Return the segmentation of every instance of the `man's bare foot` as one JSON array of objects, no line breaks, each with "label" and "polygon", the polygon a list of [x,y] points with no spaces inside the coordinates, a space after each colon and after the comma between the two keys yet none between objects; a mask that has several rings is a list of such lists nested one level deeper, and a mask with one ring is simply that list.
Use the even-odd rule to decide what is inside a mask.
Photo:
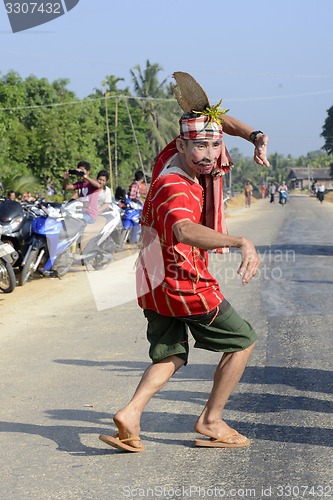
[{"label": "man's bare foot", "polygon": [[[114,422],[118,429],[119,433],[119,440],[126,439],[132,437],[138,437],[140,433],[140,415],[132,412],[134,411],[128,411],[125,407],[116,413],[113,418]],[[138,447],[142,446],[140,441],[132,441],[128,440],[130,441],[126,441],[128,445],[134,447]]]},{"label": "man's bare foot", "polygon": [[195,431],[203,435],[213,439],[219,439],[223,438],[224,443],[237,444],[248,443],[248,438],[241,434],[235,432],[227,423],[222,420],[215,422],[210,423],[204,422],[204,420],[201,416],[196,423],[194,427]]}]

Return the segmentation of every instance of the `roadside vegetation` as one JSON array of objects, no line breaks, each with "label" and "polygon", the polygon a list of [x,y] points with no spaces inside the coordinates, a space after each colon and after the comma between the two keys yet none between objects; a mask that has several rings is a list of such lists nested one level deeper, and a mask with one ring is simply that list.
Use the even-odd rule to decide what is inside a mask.
[{"label": "roadside vegetation", "polygon": [[[130,70],[132,89],[123,86],[124,78],[108,75],[101,84],[83,99],[79,99],[69,88],[69,80],[61,79],[50,82],[45,78],[40,79],[32,75],[24,79],[13,70],[0,77],[0,179],[6,192],[11,189],[18,193],[29,191],[46,195],[47,181],[54,183],[58,196],[62,197],[62,176],[65,169],[74,168],[79,160],[85,159],[93,165],[93,175],[103,168],[111,172],[111,184],[114,189],[117,185],[128,186],[136,170],[143,170],[149,177],[157,153],[177,134],[180,109],[173,96],[171,84],[168,80],[160,81],[159,76],[162,69],[158,64],[147,61],[144,69],[138,65]],[[245,181],[249,179],[252,185],[259,187],[264,182],[274,181],[278,183],[285,179],[291,168],[311,165],[311,169],[333,165],[333,105],[328,112],[328,117],[324,125],[322,134],[325,144],[322,151],[315,151],[297,158],[276,153],[268,155],[272,168],[268,170],[255,165],[251,157],[243,156],[237,148],[230,151],[235,167],[232,172],[232,187],[230,179],[226,178],[233,192],[242,191]]]}]

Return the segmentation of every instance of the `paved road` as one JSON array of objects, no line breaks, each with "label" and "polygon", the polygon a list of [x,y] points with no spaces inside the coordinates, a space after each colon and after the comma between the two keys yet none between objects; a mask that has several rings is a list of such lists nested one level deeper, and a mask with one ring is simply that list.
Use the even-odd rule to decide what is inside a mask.
[{"label": "paved road", "polygon": [[97,434],[113,432],[112,415],[130,396],[148,362],[144,320],[134,300],[125,303],[131,296],[129,283],[133,275],[132,256],[128,258],[128,268],[114,271],[115,281],[120,272],[126,284],[119,292],[124,302],[112,308],[104,308],[102,299],[95,300],[87,275],[79,270],[60,280],[35,281],[7,296],[0,295],[0,365],[1,403],[0,442],[0,499],[66,499],[119,500],[127,498],[171,499],[184,498],[302,498],[333,498],[332,471],[333,420],[332,415],[333,234],[332,230],[333,206],[308,197],[293,197],[285,207],[258,200],[250,209],[229,213],[229,233],[247,235],[254,240],[262,259],[260,274],[246,287],[242,287],[236,273],[239,262],[238,253],[211,256],[211,268],[221,282],[227,298],[255,327],[259,335],[258,345],[240,384],[228,403],[224,417],[234,426],[254,440],[249,448],[229,450],[195,449],[193,425],[206,400],[218,354],[193,349],[189,362],[149,405],[142,421],[142,436],[147,451],[137,455],[122,454],[98,441]]}]

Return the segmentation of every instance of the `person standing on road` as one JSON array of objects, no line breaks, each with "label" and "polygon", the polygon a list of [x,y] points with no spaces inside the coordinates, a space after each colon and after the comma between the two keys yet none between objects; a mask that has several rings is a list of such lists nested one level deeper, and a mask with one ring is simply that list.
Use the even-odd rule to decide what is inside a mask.
[{"label": "person standing on road", "polygon": [[266,195],[266,185],[263,183],[261,187],[261,195],[262,199],[264,199]]},{"label": "person standing on road", "polygon": [[318,188],[318,198],[321,203],[324,201],[324,197],[325,191],[326,189],[324,184],[322,183],[324,182],[320,182]]},{"label": "person standing on road", "polygon": [[[195,425],[195,431],[208,439],[195,439],[195,446],[216,447],[245,447],[251,442],[221,419],[224,406],[240,380],[256,340],[256,335],[251,325],[240,317],[223,295],[216,280],[208,271],[207,250],[219,249],[232,247],[240,249],[242,261],[238,272],[245,286],[256,273],[259,263],[258,255],[252,242],[245,237],[224,234],[211,228],[203,217],[207,215],[206,208],[215,200],[204,198],[210,181],[220,183],[222,169],[227,171],[231,164],[222,139],[222,111],[216,106],[210,106],[208,101],[200,106],[193,98],[190,108],[196,112],[185,112],[180,119],[180,135],[162,151],[155,164],[151,184],[144,207],[142,222],[142,247],[139,255],[137,271],[137,284],[138,302],[148,321],[147,336],[150,343],[150,355],[152,363],[145,372],[130,402],[116,413],[113,419],[119,431],[114,436],[100,435],[102,441],[116,448],[131,452],[142,452],[144,448],[139,436],[141,415],[148,402],[167,382],[178,369],[187,364],[189,349],[187,327],[195,340],[195,347],[224,353],[216,369],[212,391],[206,404]],[[261,165],[269,166],[266,156],[268,136],[233,118],[228,116],[223,119],[223,128],[226,133],[239,136],[252,141],[255,147],[254,160]],[[174,76],[183,96],[187,91],[186,81],[181,85],[177,79],[178,72]],[[154,246],[155,239],[160,242],[159,253]],[[190,87],[190,95],[194,94],[193,83]]]},{"label": "person standing on road", "polygon": [[269,187],[270,203],[275,203],[275,196],[276,190],[276,186],[274,182],[271,182],[271,183]]},{"label": "person standing on road", "polygon": [[244,191],[245,199],[245,206],[246,208],[250,208],[251,204],[251,199],[253,190],[253,186],[252,186],[250,181],[248,180],[246,183]]}]

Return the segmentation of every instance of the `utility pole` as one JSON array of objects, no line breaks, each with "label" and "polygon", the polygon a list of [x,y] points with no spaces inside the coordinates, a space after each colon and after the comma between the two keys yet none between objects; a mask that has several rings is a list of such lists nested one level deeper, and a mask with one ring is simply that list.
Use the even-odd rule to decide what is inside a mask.
[{"label": "utility pole", "polygon": [[117,145],[117,141],[118,121],[118,97],[116,97],[115,100],[115,130],[114,134],[115,146],[114,160],[115,166],[115,181],[117,187],[119,183],[118,180],[118,162]]},{"label": "utility pole", "polygon": [[111,151],[110,138],[109,124],[108,111],[108,101],[107,99],[109,94],[106,90],[105,95],[105,108],[106,116],[105,114],[106,122],[107,141],[108,153],[109,166],[110,180],[110,186],[112,192],[113,190],[113,186],[112,165]]}]

